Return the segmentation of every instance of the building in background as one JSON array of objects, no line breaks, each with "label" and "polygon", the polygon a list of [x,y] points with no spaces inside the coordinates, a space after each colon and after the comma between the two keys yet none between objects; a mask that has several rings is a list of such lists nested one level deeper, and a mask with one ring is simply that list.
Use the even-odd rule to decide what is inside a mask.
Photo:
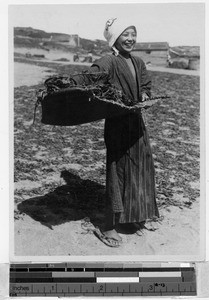
[{"label": "building in background", "polygon": [[134,50],[133,51],[133,55],[138,56],[148,65],[158,66],[162,66],[166,67],[168,65],[167,61],[169,53],[169,44],[166,42],[150,42],[148,43],[137,43]]},{"label": "building in background", "polygon": [[80,39],[78,35],[76,34],[70,34],[72,35],[66,34],[59,34],[53,33],[52,35],[51,42],[59,43],[67,45],[73,48],[81,46],[80,45]]},{"label": "building in background", "polygon": [[80,40],[79,35],[75,34],[73,34],[69,36],[69,45],[72,47],[80,47]]}]

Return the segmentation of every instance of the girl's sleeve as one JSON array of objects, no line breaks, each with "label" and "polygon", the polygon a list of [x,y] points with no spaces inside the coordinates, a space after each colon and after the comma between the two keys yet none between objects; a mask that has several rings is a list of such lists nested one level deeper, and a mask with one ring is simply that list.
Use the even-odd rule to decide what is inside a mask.
[{"label": "girl's sleeve", "polygon": [[144,62],[142,60],[141,71],[141,93],[146,93],[150,98],[151,94],[151,79],[148,73]]},{"label": "girl's sleeve", "polygon": [[[108,62],[109,62],[107,57],[103,57],[95,61],[89,69],[81,75],[81,74],[76,75],[76,73],[73,77],[77,84],[82,85],[91,85],[92,83],[96,83],[99,79],[99,83],[105,83],[109,81],[110,77],[110,66]],[[89,72],[91,74],[93,73],[94,75],[92,76],[88,76]]]}]

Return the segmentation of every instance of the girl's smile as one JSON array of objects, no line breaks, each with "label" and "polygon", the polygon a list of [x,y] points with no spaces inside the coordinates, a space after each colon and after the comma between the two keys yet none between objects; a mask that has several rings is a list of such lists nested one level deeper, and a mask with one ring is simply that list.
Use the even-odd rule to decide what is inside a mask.
[{"label": "girl's smile", "polygon": [[122,33],[116,41],[115,44],[115,46],[121,54],[129,54],[133,49],[135,45],[136,41],[136,32],[134,28],[135,27],[129,27]]}]

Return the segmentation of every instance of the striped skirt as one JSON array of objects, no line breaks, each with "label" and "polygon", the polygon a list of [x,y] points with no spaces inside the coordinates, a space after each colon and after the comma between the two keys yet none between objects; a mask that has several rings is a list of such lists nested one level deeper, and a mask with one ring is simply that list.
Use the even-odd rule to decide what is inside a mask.
[{"label": "striped skirt", "polygon": [[119,215],[119,223],[125,223],[142,222],[155,217],[159,217],[159,214],[156,202],[155,183],[155,173],[153,159],[148,134],[141,116],[134,113],[130,113],[116,118],[106,119],[104,137],[107,150],[106,171],[106,196],[107,206],[113,213]]}]

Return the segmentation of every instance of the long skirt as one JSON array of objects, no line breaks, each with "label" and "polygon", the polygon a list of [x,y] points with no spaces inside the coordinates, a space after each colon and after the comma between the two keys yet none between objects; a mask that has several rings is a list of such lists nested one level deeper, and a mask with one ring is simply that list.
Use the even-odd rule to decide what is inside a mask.
[{"label": "long skirt", "polygon": [[106,165],[106,205],[107,211],[112,211],[113,221],[113,225],[115,225],[115,217],[117,214],[117,222],[122,223],[142,222],[155,217],[159,217],[159,214],[156,202],[155,181],[155,173],[153,159],[148,134],[141,115],[134,113],[128,114],[113,118],[106,119],[104,137],[107,150]]}]

